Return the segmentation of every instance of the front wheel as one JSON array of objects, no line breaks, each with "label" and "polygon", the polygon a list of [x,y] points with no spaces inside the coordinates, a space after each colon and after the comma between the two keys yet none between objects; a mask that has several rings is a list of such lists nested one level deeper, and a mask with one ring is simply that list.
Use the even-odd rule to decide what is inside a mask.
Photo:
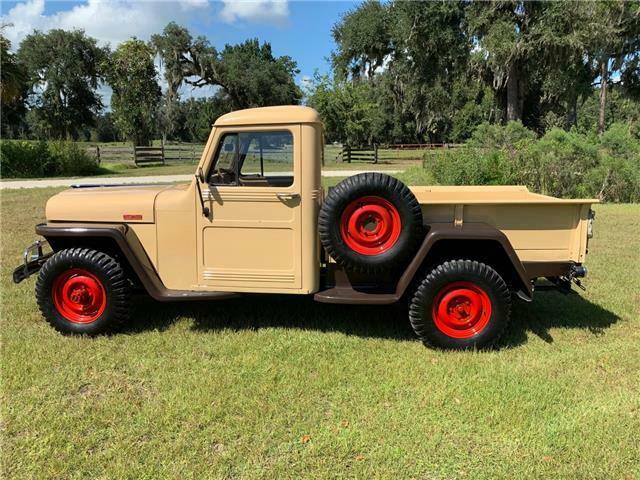
[{"label": "front wheel", "polygon": [[84,248],[72,248],[57,252],[45,263],[40,271],[36,284],[36,296],[39,307],[44,317],[55,329],[63,333],[97,334],[114,329],[127,320],[129,311],[129,282],[120,264],[113,258],[102,252]]},{"label": "front wheel", "polygon": [[455,260],[442,263],[429,272],[418,287],[411,301],[409,312],[410,321],[416,334],[425,344],[436,347],[450,349],[487,348],[495,344],[503,333],[510,319],[511,301],[509,289],[501,276],[492,268],[484,263],[468,260]]}]

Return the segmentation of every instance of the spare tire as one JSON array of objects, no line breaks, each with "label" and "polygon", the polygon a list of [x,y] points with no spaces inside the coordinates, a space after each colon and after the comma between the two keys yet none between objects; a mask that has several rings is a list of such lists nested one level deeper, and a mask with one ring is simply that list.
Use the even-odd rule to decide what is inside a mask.
[{"label": "spare tire", "polygon": [[375,273],[388,272],[404,268],[415,253],[422,239],[423,229],[421,208],[415,197],[408,187],[395,178],[382,173],[362,173],[347,178],[330,190],[320,210],[318,226],[320,240],[326,251],[336,262],[348,270],[365,273]]}]

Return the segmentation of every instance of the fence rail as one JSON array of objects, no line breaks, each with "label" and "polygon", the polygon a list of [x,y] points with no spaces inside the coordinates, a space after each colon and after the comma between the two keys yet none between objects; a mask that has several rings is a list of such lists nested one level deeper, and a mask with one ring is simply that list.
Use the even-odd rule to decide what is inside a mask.
[{"label": "fence rail", "polygon": [[340,159],[344,162],[350,163],[353,161],[359,161],[370,162],[375,164],[382,160],[396,160],[400,159],[397,153],[399,151],[416,150],[436,150],[462,147],[462,144],[442,144],[430,143],[428,144],[398,144],[355,146],[344,145],[336,157],[336,162]]},{"label": "fence rail", "polygon": [[[343,145],[334,160],[348,163],[355,162],[361,162],[378,163],[382,161],[389,161],[406,160],[406,153],[404,157],[401,152],[438,150],[463,147],[461,144],[431,143],[418,143],[414,144],[386,144],[357,146]],[[203,144],[166,143],[162,146],[144,147],[136,147],[139,152],[145,152],[145,156],[149,158],[155,156],[156,160],[160,158],[159,150],[163,149],[164,164],[187,163],[196,163],[200,158],[204,148]],[[136,164],[136,155],[132,146],[116,146],[108,145],[87,147],[87,151],[96,158],[98,162],[116,162]]]},{"label": "fence rail", "polygon": [[144,163],[149,163],[149,161],[167,163],[196,163],[200,158],[205,145],[191,144],[165,144],[160,146],[140,147],[125,146],[98,146],[87,147],[87,152],[95,157],[99,163],[104,162],[118,162],[135,164]]}]

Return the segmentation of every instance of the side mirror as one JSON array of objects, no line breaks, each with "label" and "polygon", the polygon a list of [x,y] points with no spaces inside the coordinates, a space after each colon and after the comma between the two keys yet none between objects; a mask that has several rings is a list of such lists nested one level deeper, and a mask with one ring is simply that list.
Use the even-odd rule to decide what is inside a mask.
[{"label": "side mirror", "polygon": [[206,182],[205,181],[203,172],[202,167],[199,167],[196,175],[197,179],[202,183]]}]

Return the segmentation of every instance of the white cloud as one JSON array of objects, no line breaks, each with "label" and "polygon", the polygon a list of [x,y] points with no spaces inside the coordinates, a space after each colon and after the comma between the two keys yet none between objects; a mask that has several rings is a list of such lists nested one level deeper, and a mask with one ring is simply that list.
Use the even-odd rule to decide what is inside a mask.
[{"label": "white cloud", "polygon": [[228,23],[233,23],[239,20],[244,20],[255,23],[274,23],[282,25],[287,21],[289,15],[288,0],[223,0],[223,7],[220,13],[222,20]]},{"label": "white cloud", "polygon": [[[4,29],[3,33],[12,43],[12,47],[15,51],[24,37],[36,30],[45,32],[51,29],[59,28],[67,30],[82,29],[90,36],[96,38],[100,45],[110,44],[112,48],[133,36],[146,41],[152,34],[159,33],[171,20],[188,27],[189,20],[196,18],[202,21],[203,15],[213,19],[217,15],[211,10],[219,10],[217,14],[222,22],[231,23],[246,21],[257,23],[270,23],[283,24],[287,20],[289,13],[287,0],[271,0],[241,1],[225,0],[214,9],[207,0],[89,0],[74,5],[68,9],[45,16],[45,0],[26,0],[0,15],[0,23],[12,25]],[[182,98],[199,98],[215,94],[217,87],[194,88],[184,84],[180,91]],[[108,85],[101,85],[97,91],[103,98],[103,103],[108,106],[112,92]],[[159,69],[158,79],[164,92],[166,88],[161,65]]]},{"label": "white cloud", "polygon": [[[217,16],[225,23],[247,22],[284,24],[289,17],[288,0],[224,0],[214,9],[207,0],[90,0],[76,4],[67,10],[63,10],[49,15],[45,15],[45,0],[27,0],[16,5],[0,17],[1,24],[12,24],[4,32],[16,49],[25,36],[31,33],[34,29],[45,31],[55,28],[70,29],[82,29],[89,35],[99,40],[101,46],[108,43],[114,46],[133,36],[147,41],[152,34],[160,32],[168,22],[173,21],[183,24],[188,24],[190,19],[196,18],[201,20],[204,14],[212,20]],[[210,15],[213,9],[219,10],[217,15]]]},{"label": "white cloud", "polygon": [[161,31],[169,21],[185,22],[195,14],[200,14],[210,8],[206,0],[167,1],[147,1],[117,0],[113,1],[91,0],[76,5],[69,9],[46,16],[44,0],[29,0],[18,4],[1,17],[1,23],[14,25],[5,29],[5,34],[16,48],[24,37],[35,29],[45,31],[55,28],[69,29],[83,29],[89,35],[99,40],[102,45],[108,43],[114,46],[133,36],[146,40],[153,34]]}]

